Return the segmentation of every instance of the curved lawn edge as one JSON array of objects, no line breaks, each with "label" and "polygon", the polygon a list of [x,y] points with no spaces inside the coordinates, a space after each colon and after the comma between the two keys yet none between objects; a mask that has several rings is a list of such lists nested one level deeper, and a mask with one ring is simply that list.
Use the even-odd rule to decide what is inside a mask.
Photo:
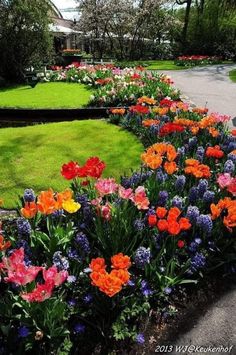
[{"label": "curved lawn edge", "polygon": [[68,121],[89,119],[88,118],[94,119],[108,117],[109,113],[108,113],[110,108],[104,107],[99,108],[91,107],[92,108],[70,109],[19,109],[5,108],[0,109],[0,123],[8,121],[9,122],[14,122],[31,123],[40,122],[44,123]]},{"label": "curved lawn edge", "polygon": [[232,82],[236,83],[236,69],[234,69],[229,72],[229,77]]}]

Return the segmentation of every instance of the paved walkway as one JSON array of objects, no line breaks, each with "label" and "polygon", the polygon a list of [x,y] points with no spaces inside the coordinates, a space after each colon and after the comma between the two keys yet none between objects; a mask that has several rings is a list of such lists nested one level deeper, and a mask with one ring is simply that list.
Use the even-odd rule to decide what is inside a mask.
[{"label": "paved walkway", "polygon": [[[193,326],[186,333],[181,335],[176,341],[172,343],[174,347],[173,355],[178,355],[179,351],[177,351],[178,347],[182,345],[189,346],[202,346],[206,348],[211,347],[224,347],[227,354],[236,355],[236,287],[232,287],[231,290],[222,296],[217,302],[213,303],[204,315],[195,321],[193,319]],[[200,351],[200,354],[211,354],[211,351]],[[215,351],[215,354],[224,354],[223,348],[221,351]],[[181,352],[182,355],[191,353],[187,350]],[[229,351],[226,351],[227,346]]]},{"label": "paved walkway", "polygon": [[229,126],[236,126],[236,118],[233,120],[236,115],[236,84],[231,81],[228,75],[229,71],[236,68],[236,64],[232,65],[217,65],[204,67],[200,67],[186,70],[174,71],[163,71],[163,73],[171,76],[176,87],[180,89],[184,96],[186,95],[195,105],[203,107],[207,105],[211,112],[218,112],[223,114],[230,115],[233,121]]}]

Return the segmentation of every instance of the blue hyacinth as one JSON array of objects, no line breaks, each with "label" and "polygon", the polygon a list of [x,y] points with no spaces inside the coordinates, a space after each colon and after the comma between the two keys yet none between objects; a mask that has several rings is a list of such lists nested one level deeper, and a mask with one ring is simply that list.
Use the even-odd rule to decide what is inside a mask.
[{"label": "blue hyacinth", "polygon": [[25,202],[31,202],[35,201],[36,196],[35,195],[34,191],[31,189],[26,189],[24,192],[23,198]]},{"label": "blue hyacinth", "polygon": [[69,269],[69,263],[67,258],[62,256],[60,251],[58,251],[53,254],[53,263],[57,268],[59,270],[65,270]]},{"label": "blue hyacinth", "polygon": [[194,186],[189,190],[189,200],[190,204],[195,204],[199,198],[199,192],[198,187]]},{"label": "blue hyacinth", "polygon": [[75,240],[77,244],[79,247],[79,248],[83,254],[89,254],[90,252],[90,247],[88,239],[86,235],[82,232],[81,232],[76,235]]},{"label": "blue hyacinth", "polygon": [[201,269],[205,267],[206,263],[206,259],[204,255],[201,253],[196,253],[191,259],[190,271],[191,273],[196,272]]},{"label": "blue hyacinth", "polygon": [[199,197],[202,197],[207,190],[208,188],[208,181],[205,179],[200,179],[199,184],[198,182],[198,187]]},{"label": "blue hyacinth", "polygon": [[198,218],[197,220],[197,224],[203,232],[204,232],[209,235],[211,234],[213,226],[213,223],[211,217],[208,215],[201,214]]},{"label": "blue hyacinth", "polygon": [[186,183],[186,177],[183,175],[179,175],[181,176],[178,176],[175,182],[175,187],[177,191],[181,191],[183,190]]},{"label": "blue hyacinth", "polygon": [[169,196],[167,191],[160,191],[158,195],[158,199],[157,204],[160,206],[165,206],[168,200],[168,196]]},{"label": "blue hyacinth", "polygon": [[197,149],[196,154],[196,158],[201,162],[202,162],[204,157],[205,151],[205,149],[201,146],[200,145]]},{"label": "blue hyacinth", "polygon": [[31,232],[31,226],[29,222],[24,218],[18,218],[16,223],[17,225],[17,229],[19,237],[29,237]]},{"label": "blue hyacinth", "polygon": [[206,191],[203,196],[203,201],[208,204],[210,204],[214,201],[215,195],[216,194],[212,191]]},{"label": "blue hyacinth", "polygon": [[174,196],[172,200],[172,206],[174,207],[178,207],[176,208],[182,209],[183,207],[183,198],[182,198],[179,196]]},{"label": "blue hyacinth", "polygon": [[190,221],[193,225],[194,224],[196,223],[198,218],[200,214],[199,208],[196,206],[189,206],[187,210],[187,212],[186,216]]},{"label": "blue hyacinth", "polygon": [[152,295],[153,293],[153,292],[150,287],[147,281],[146,280],[142,280],[141,282],[141,286],[140,288],[143,295],[143,296],[148,297]]},{"label": "blue hyacinth", "polygon": [[228,173],[233,174],[235,170],[235,165],[232,160],[227,160],[224,165],[224,173]]},{"label": "blue hyacinth", "polygon": [[134,258],[136,266],[140,268],[144,268],[145,266],[146,265],[150,263],[151,254],[150,249],[151,248],[139,247],[136,252]]}]

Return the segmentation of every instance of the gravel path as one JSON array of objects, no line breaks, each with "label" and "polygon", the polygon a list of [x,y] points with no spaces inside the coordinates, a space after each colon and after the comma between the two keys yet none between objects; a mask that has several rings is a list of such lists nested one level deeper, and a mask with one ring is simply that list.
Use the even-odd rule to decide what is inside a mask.
[{"label": "gravel path", "polygon": [[180,89],[184,96],[186,96],[195,104],[202,107],[207,106],[211,112],[217,112],[231,116],[232,121],[230,123],[230,127],[236,126],[236,84],[231,81],[228,75],[229,71],[236,68],[236,64],[232,65],[217,65],[204,67],[200,67],[186,70],[174,71],[163,71],[163,73],[172,77],[175,86]]}]

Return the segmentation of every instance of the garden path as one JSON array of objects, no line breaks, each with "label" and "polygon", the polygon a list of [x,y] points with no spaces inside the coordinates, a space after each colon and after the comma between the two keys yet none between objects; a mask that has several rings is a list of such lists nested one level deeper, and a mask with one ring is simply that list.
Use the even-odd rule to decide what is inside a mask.
[{"label": "garden path", "polygon": [[195,105],[203,107],[207,106],[211,112],[217,112],[231,116],[230,127],[236,126],[236,84],[231,81],[228,75],[229,71],[236,68],[235,64],[230,65],[218,65],[203,67],[198,67],[186,70],[172,71],[161,71],[165,74],[171,76],[176,87],[181,90],[182,94],[188,97]]},{"label": "garden path", "polygon": [[[207,347],[218,347],[223,346],[224,348],[233,346],[231,352],[228,351],[231,355],[236,354],[236,287],[235,285],[209,307],[203,316],[193,322],[193,326],[186,333],[181,335],[175,342],[171,342],[176,350],[176,346],[187,345],[191,345]],[[215,354],[223,353],[223,351],[219,352],[215,352]],[[183,351],[181,354],[190,354]],[[178,355],[175,351],[171,354]],[[210,352],[205,352],[205,354],[210,354]]]}]

